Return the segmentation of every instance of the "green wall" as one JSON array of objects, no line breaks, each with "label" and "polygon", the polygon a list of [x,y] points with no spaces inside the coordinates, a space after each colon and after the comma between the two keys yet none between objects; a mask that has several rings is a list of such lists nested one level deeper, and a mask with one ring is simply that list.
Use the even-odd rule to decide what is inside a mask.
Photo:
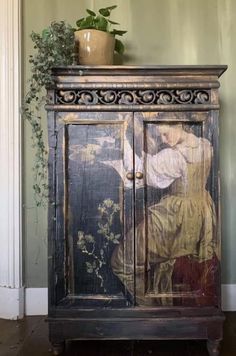
[{"label": "green wall", "polygon": [[[236,0],[118,0],[114,1],[96,0],[23,0],[23,57],[25,86],[29,74],[28,57],[32,50],[32,45],[29,35],[33,29],[37,32],[48,26],[52,20],[65,20],[74,25],[76,20],[85,15],[85,8],[96,9],[105,6],[117,4],[119,8],[114,11],[113,19],[122,23],[122,29],[127,29],[129,33],[125,34],[126,53],[124,57],[124,64],[185,64],[228,64],[229,68],[221,79],[221,83],[220,148],[221,176],[222,180],[221,192],[222,200],[222,258],[223,262],[222,281],[226,284],[236,284],[236,270],[233,265],[236,258],[236,241],[234,237],[236,229],[236,159],[236,126],[233,121],[236,114],[236,101],[235,97],[236,87],[236,40]],[[45,209],[35,207],[32,188],[32,163],[34,158],[30,138],[30,129],[25,123],[24,136],[24,223],[25,281],[26,287],[47,287],[47,255],[46,246],[47,217]]]}]

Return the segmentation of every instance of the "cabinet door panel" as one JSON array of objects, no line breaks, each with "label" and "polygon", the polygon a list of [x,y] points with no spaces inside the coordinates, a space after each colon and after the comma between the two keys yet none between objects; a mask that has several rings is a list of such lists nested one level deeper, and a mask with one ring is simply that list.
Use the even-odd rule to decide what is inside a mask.
[{"label": "cabinet door panel", "polygon": [[214,154],[217,143],[216,116],[212,113],[195,113],[181,112],[179,113],[156,113],[147,114],[137,113],[134,118],[135,144],[135,170],[136,174],[135,187],[135,219],[136,223],[135,234],[136,267],[135,271],[136,279],[136,302],[141,305],[184,305],[188,306],[217,304],[219,300],[219,284],[217,278],[219,266],[219,246],[217,228],[218,175],[217,160]]},{"label": "cabinet door panel", "polygon": [[[59,176],[56,184],[58,184],[56,201],[57,205],[57,241],[56,251],[60,251],[58,258],[63,256],[64,264],[58,259],[56,263],[61,279],[57,281],[58,285],[64,283],[64,299],[59,298],[60,304],[67,303],[85,306],[127,306],[132,303],[128,291],[114,271],[117,267],[112,265],[112,257],[119,245],[123,254],[122,264],[119,268],[119,274],[127,275],[126,269],[129,269],[129,281],[132,291],[134,281],[133,270],[133,240],[126,243],[125,235],[133,231],[133,215],[132,211],[133,197],[133,181],[126,178],[125,172],[133,172],[133,161],[132,150],[125,150],[128,136],[132,145],[133,118],[132,114],[102,113],[57,113],[57,171]],[[60,178],[64,174],[64,181]]]}]

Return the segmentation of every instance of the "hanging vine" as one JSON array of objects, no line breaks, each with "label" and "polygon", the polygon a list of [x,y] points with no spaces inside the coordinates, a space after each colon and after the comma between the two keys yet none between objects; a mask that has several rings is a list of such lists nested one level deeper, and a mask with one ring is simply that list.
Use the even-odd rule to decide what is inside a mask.
[{"label": "hanging vine", "polygon": [[56,66],[73,64],[75,55],[74,44],[74,29],[63,21],[58,22],[52,22],[50,26],[43,30],[41,34],[33,32],[31,34],[31,38],[34,44],[35,54],[29,56],[29,62],[31,65],[31,76],[28,83],[28,91],[23,100],[22,107],[22,117],[30,123],[32,133],[31,138],[33,143],[32,145],[35,151],[35,159],[33,167],[34,177],[33,175],[34,184],[33,182],[34,197],[37,206],[46,205],[48,196],[47,169],[47,147],[44,140],[42,121],[42,113],[43,107],[46,102],[45,88],[52,84],[51,69]]}]

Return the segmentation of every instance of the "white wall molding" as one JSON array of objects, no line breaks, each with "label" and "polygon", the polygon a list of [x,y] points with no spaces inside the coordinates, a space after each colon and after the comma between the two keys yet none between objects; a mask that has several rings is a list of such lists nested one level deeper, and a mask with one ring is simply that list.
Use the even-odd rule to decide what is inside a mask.
[{"label": "white wall molding", "polygon": [[11,288],[1,287],[0,285],[0,318],[9,319],[16,319],[20,317],[23,317],[24,313],[24,288]]},{"label": "white wall molding", "polygon": [[23,316],[24,294],[22,291],[22,245],[21,222],[21,119],[20,114],[21,92],[21,44],[20,40],[21,36],[21,0],[0,0],[0,93],[0,148],[1,176],[0,195],[1,199],[0,210],[0,317],[15,319]]},{"label": "white wall molding", "polygon": [[[48,288],[25,288],[25,311],[26,315],[30,316],[37,315],[47,315],[48,311]],[[236,311],[236,284],[223,284],[222,287],[222,311]]]}]

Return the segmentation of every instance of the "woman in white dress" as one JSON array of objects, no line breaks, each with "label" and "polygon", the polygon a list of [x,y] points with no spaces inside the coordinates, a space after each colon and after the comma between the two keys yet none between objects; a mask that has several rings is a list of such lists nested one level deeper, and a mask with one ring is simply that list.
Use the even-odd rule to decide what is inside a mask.
[{"label": "woman in white dress", "polygon": [[[160,189],[168,188],[168,192],[158,203],[148,207],[147,230],[148,236],[144,238],[144,222],[140,223],[136,231],[136,253],[138,264],[136,268],[136,296],[141,299],[144,294],[142,287],[145,270],[154,266],[154,274],[153,291],[155,295],[172,295],[172,275],[176,258],[186,256],[201,263],[212,259],[214,254],[218,255],[215,230],[216,218],[214,203],[209,193],[206,189],[206,185],[211,166],[212,156],[212,146],[208,140],[185,131],[182,125],[164,125],[157,125],[162,141],[168,146],[154,155],[146,154],[146,184]],[[113,270],[129,291],[133,295],[133,266],[124,263],[124,248],[122,240],[114,251],[111,262]],[[162,304],[172,304],[172,298],[162,298]],[[136,166],[142,164],[140,157],[136,156]],[[126,235],[126,243],[134,237],[130,234]],[[138,276],[140,272],[140,284]]]}]

